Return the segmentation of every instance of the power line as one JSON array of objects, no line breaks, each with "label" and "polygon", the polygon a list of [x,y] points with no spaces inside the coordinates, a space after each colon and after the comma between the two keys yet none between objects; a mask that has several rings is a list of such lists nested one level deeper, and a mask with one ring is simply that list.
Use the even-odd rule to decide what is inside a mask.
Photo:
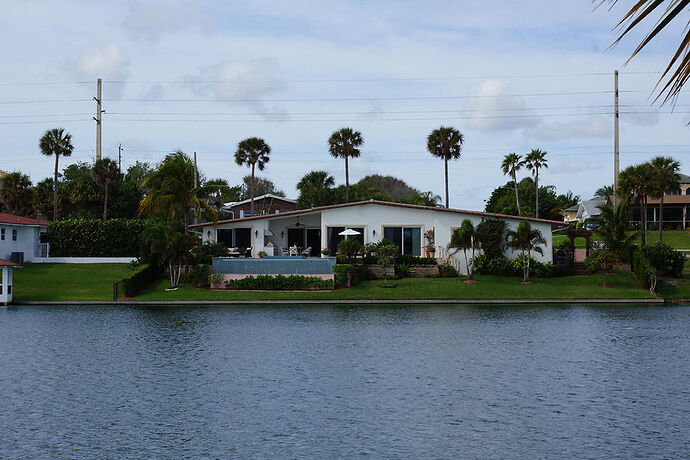
[{"label": "power line", "polygon": [[45,100],[11,101],[0,101],[0,104],[4,105],[19,104],[27,104],[50,103],[59,103],[82,102],[88,102],[92,99],[84,98],[86,99],[63,99]]}]

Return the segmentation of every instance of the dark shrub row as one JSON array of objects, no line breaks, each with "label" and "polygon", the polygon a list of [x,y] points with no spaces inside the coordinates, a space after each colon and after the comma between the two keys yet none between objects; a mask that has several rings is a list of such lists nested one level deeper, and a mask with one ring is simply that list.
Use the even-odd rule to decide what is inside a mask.
[{"label": "dark shrub row", "polygon": [[648,289],[656,283],[656,270],[641,250],[636,248],[633,250],[632,263],[632,269],[643,286]]},{"label": "dark shrub row", "polygon": [[334,285],[333,280],[325,280],[314,276],[292,275],[287,276],[281,275],[260,275],[256,276],[249,276],[242,279],[232,280],[227,280],[224,286],[228,289],[259,290],[297,290],[320,289],[333,289]]},{"label": "dark shrub row", "polygon": [[111,219],[106,221],[93,219],[72,219],[52,222],[48,225],[48,241],[50,245],[50,256],[57,257],[134,257],[139,256],[139,246],[140,238],[147,225],[147,221],[140,219]]},{"label": "dark shrub row", "polygon": [[[523,276],[523,269],[527,258],[522,255],[513,260],[504,257],[488,258],[483,253],[475,257],[475,273],[480,274],[502,276],[513,276],[518,277]],[[530,261],[530,277],[539,278],[544,278],[566,276],[574,274],[574,264],[570,263],[553,265],[554,264],[539,262],[532,258]]]},{"label": "dark shrub row", "polygon": [[135,296],[158,279],[162,273],[161,269],[153,265],[145,265],[139,270],[128,277],[124,278],[121,282],[124,296],[129,297],[133,297]]},{"label": "dark shrub row", "polygon": [[674,249],[670,246],[666,244],[651,244],[643,247],[642,252],[651,265],[660,274],[673,277],[681,277],[686,260],[686,255],[683,253]]}]

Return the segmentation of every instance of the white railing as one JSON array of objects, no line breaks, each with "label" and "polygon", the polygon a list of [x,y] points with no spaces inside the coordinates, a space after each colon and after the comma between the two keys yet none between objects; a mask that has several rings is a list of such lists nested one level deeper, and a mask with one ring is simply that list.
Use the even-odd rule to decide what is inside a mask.
[{"label": "white railing", "polygon": [[436,246],[436,254],[439,256],[436,258],[440,259],[442,264],[450,264],[460,275],[461,271],[461,264],[460,260],[448,251],[448,249],[443,246]]}]

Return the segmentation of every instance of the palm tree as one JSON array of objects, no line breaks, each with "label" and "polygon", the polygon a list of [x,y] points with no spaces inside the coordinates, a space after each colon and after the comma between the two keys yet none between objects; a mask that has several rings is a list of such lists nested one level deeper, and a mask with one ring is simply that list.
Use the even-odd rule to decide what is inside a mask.
[{"label": "palm tree", "polygon": [[53,220],[57,220],[58,214],[58,165],[60,156],[69,157],[72,153],[74,148],[71,142],[72,136],[62,128],[55,128],[45,132],[39,142],[39,146],[41,153],[47,156],[55,155],[55,164],[53,186],[54,186],[53,195]]},{"label": "palm tree", "polygon": [[252,137],[239,142],[237,150],[235,154],[235,163],[241,166],[246,165],[251,168],[250,197],[250,210],[253,217],[254,214],[254,179],[256,166],[261,172],[269,161],[269,157],[271,148],[262,138]]},{"label": "palm tree", "polygon": [[217,215],[212,207],[201,196],[203,190],[195,186],[195,170],[193,162],[183,151],[178,151],[168,154],[155,171],[151,173],[144,179],[142,185],[147,193],[139,206],[139,214],[157,214],[165,216],[183,228],[186,234],[188,229],[188,219],[191,214],[198,217],[202,209],[207,212],[215,225],[217,221]]},{"label": "palm tree", "polygon": [[679,177],[678,175],[680,168],[679,162],[670,157],[656,156],[650,162],[652,170],[654,194],[660,196],[658,226],[658,242],[660,245],[663,241],[663,218],[664,196],[666,191],[677,189],[679,185]]},{"label": "palm tree", "polygon": [[613,185],[604,185],[596,190],[594,194],[595,197],[608,199],[611,196],[615,194],[614,190]]},{"label": "palm tree", "polygon": [[363,145],[364,141],[360,132],[346,127],[332,133],[328,141],[329,145],[329,153],[336,158],[344,158],[345,162],[345,201],[348,202],[350,197],[349,190],[349,169],[348,158],[356,158],[360,156],[361,152],[359,148]]},{"label": "palm tree", "polygon": [[3,177],[0,183],[0,201],[12,214],[23,215],[30,208],[32,200],[32,182],[28,176],[19,172],[12,172]]},{"label": "palm tree", "polygon": [[311,171],[302,177],[296,186],[300,193],[297,203],[298,208],[302,209],[331,204],[333,198],[332,194],[335,181],[334,177],[325,171]]},{"label": "palm tree", "polygon": [[[448,245],[448,249],[462,250],[463,251],[466,264],[468,280],[473,281],[475,258],[475,251],[480,249],[480,245],[479,236],[472,222],[468,219],[464,219],[461,224],[460,228],[454,232]],[[468,260],[467,249],[471,250],[471,256]]]},{"label": "palm tree", "polygon": [[117,162],[108,158],[103,158],[96,161],[91,171],[91,175],[95,183],[104,189],[103,216],[103,220],[107,219],[108,202],[109,192],[109,185],[111,181],[118,180],[121,176]]},{"label": "palm tree", "polygon": [[616,195],[625,197],[630,202],[638,203],[640,207],[640,230],[641,246],[646,246],[646,208],[647,196],[651,193],[653,177],[650,163],[643,163],[638,165],[630,166],[619,173],[618,189]]},{"label": "palm tree", "polygon": [[230,187],[227,180],[218,178],[220,179],[207,180],[200,188],[199,195],[209,197],[217,213],[220,214],[223,206],[226,201],[238,201],[239,199],[238,193],[240,188],[239,186],[234,187]]},{"label": "palm tree", "polygon": [[464,136],[460,131],[454,128],[441,126],[430,133],[427,138],[427,150],[434,156],[444,159],[445,183],[445,202],[446,208],[449,208],[449,192],[448,169],[448,160],[456,159],[460,158],[462,146],[464,142]]},{"label": "palm tree", "polygon": [[[669,3],[657,0],[636,0],[628,11],[615,26],[623,31],[612,46],[616,45],[630,32],[647,19],[656,11],[661,11],[661,15],[656,21],[651,31],[640,43],[632,54],[628,62],[642,50],[655,37],[675,19],[686,21],[690,0],[675,0]],[[664,102],[677,96],[686,82],[690,79],[690,30],[686,27],[679,46],[657,83],[657,88],[668,75],[667,81],[661,89],[657,99],[665,92]],[[614,5],[618,0],[608,0]],[[678,63],[675,70],[672,68]]]},{"label": "palm tree", "polygon": [[548,168],[548,164],[546,157],[547,152],[537,149],[533,149],[525,156],[525,166],[532,171],[532,173],[535,177],[536,198],[535,211],[535,217],[539,218],[539,169],[544,168]]},{"label": "palm tree", "polygon": [[625,250],[631,246],[634,239],[637,235],[636,232],[628,232],[629,223],[631,218],[631,211],[625,198],[623,198],[612,206],[607,204],[598,206],[601,211],[599,218],[600,226],[597,230],[597,232],[607,249],[612,251],[621,256]]},{"label": "palm tree", "polygon": [[529,282],[529,275],[531,255],[532,251],[543,254],[543,249],[539,246],[547,244],[540,231],[531,227],[530,223],[522,220],[515,231],[509,230],[506,235],[506,245],[511,248],[521,250],[523,258],[523,282]]},{"label": "palm tree", "polygon": [[516,175],[517,171],[520,170],[524,163],[521,156],[515,153],[510,153],[505,156],[501,166],[503,171],[504,175],[510,175],[513,179],[516,198],[517,210],[519,215],[521,214]]}]

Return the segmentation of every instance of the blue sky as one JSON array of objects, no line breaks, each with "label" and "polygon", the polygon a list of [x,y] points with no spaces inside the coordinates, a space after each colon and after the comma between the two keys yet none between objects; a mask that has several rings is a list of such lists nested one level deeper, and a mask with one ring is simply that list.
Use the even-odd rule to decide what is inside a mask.
[{"label": "blue sky", "polygon": [[640,34],[607,51],[615,36],[611,29],[626,2],[613,9],[594,9],[590,0],[566,1],[267,1],[17,1],[6,1],[0,23],[0,57],[6,65],[0,75],[0,169],[27,172],[35,182],[51,174],[52,161],[40,155],[37,144],[44,130],[61,125],[74,134],[75,154],[62,163],[93,160],[95,145],[94,109],[95,79],[104,78],[103,150],[106,156],[116,157],[118,143],[124,145],[124,166],[140,160],[154,163],[175,148],[198,153],[200,169],[210,178],[221,177],[237,184],[248,171],[233,164],[233,152],[241,138],[262,136],[274,149],[264,175],[293,197],[295,184],[308,170],[325,169],[344,182],[343,164],[328,155],[326,142],[331,131],[347,125],[361,131],[365,139],[364,156],[351,162],[351,182],[371,173],[396,175],[421,190],[443,193],[443,164],[425,151],[425,136],[441,124],[458,127],[465,135],[463,158],[451,164],[451,206],[479,210],[493,188],[507,181],[498,168],[504,154],[538,148],[549,151],[550,168],[541,175],[541,181],[588,198],[598,186],[612,182],[612,70],[621,68],[621,166],[660,154],[674,155],[688,173],[688,99],[683,93],[672,114],[669,107],[650,107],[649,96],[678,39],[682,26],[675,26],[628,66],[622,67]]}]

